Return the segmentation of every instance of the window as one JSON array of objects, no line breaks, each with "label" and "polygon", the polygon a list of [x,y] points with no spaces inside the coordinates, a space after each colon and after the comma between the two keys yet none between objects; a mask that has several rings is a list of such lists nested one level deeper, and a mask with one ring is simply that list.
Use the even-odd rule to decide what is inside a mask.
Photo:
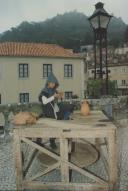
[{"label": "window", "polygon": [[72,77],[72,65],[68,64],[65,64],[64,67],[64,77]]},{"label": "window", "polygon": [[49,75],[52,71],[52,64],[43,64],[43,77],[48,77]]},{"label": "window", "polygon": [[122,80],[122,85],[126,85],[126,81],[124,80]]},{"label": "window", "polygon": [[97,74],[100,74],[100,70],[97,70]]},{"label": "window", "polygon": [[65,99],[71,99],[72,97],[72,92],[65,92]]},{"label": "window", "polygon": [[22,78],[27,78],[28,76],[28,64],[19,64],[19,77]]},{"label": "window", "polygon": [[29,93],[20,93],[19,95],[19,99],[20,103],[29,102]]}]

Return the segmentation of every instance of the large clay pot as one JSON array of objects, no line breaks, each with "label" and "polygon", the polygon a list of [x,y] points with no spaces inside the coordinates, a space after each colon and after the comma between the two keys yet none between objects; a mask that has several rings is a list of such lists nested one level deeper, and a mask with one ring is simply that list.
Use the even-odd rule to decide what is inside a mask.
[{"label": "large clay pot", "polygon": [[29,112],[25,111],[27,112],[20,112],[14,116],[11,122],[16,125],[20,125],[31,124],[35,124],[36,122],[37,117],[36,114]]}]

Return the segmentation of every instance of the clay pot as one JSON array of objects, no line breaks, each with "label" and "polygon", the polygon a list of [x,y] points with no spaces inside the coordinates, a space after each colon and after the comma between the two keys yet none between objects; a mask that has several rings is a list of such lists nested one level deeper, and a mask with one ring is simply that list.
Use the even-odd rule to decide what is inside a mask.
[{"label": "clay pot", "polygon": [[37,118],[36,114],[29,112],[20,112],[14,116],[11,122],[16,125],[20,125],[31,124],[35,124],[37,120]]},{"label": "clay pot", "polygon": [[90,108],[86,100],[85,100],[81,102],[81,110],[80,108],[81,115],[82,115],[86,116],[90,114]]}]

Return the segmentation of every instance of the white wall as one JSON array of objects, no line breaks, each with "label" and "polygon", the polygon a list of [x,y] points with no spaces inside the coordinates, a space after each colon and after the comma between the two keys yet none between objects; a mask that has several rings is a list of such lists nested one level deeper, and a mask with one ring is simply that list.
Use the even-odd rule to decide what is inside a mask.
[{"label": "white wall", "polygon": [[[19,101],[19,93],[29,93],[30,102],[37,101],[38,99],[38,95],[41,89],[44,87],[46,80],[43,76],[43,64],[52,64],[53,72],[56,76],[58,79],[60,84],[59,89],[60,90],[65,92],[66,91],[71,91],[75,94],[77,94],[80,98],[82,94],[82,91],[84,91],[84,85],[83,81],[85,77],[84,70],[84,65],[82,59],[74,59],[52,58],[45,58],[37,57],[39,58],[33,57],[0,57],[0,92],[3,104],[8,103],[20,102]],[[29,78],[24,79],[20,79],[18,75],[19,75],[18,67],[19,63],[25,63],[29,64]],[[71,78],[65,78],[64,75],[64,64],[72,64],[73,68],[73,77]]]}]

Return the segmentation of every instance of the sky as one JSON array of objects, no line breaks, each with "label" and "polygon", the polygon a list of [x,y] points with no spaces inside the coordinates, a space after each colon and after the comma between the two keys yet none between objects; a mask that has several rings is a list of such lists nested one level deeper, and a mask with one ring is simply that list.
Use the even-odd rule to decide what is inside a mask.
[{"label": "sky", "polygon": [[38,22],[46,20],[47,18],[51,18],[57,15],[58,14],[63,14],[63,13],[75,10],[79,12],[81,12],[88,16],[90,16],[93,12],[95,8],[95,4],[100,1],[104,3],[104,7],[106,11],[110,14],[112,14],[117,17],[121,17],[126,24],[128,24],[128,0],[77,0],[0,0],[0,33],[1,33],[7,30],[11,29],[11,27],[17,27],[21,22],[25,21],[32,22],[30,21]]}]

